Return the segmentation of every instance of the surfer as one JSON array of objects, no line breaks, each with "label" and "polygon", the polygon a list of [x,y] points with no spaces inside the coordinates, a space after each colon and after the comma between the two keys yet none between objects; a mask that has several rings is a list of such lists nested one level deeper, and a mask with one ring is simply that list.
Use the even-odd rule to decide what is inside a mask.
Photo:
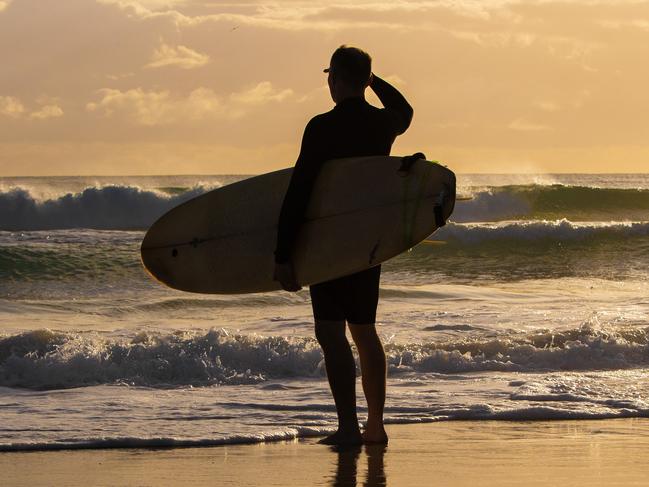
[{"label": "surfer", "polygon": [[[329,90],[335,106],[332,110],[315,116],[308,123],[304,131],[300,153],[295,165],[279,217],[274,277],[287,291],[297,291],[301,288],[295,277],[292,261],[292,251],[318,174],[325,161],[338,158],[389,155],[395,137],[405,132],[412,120],[413,110],[401,93],[387,82],[372,73],[370,56],[360,49],[343,45],[334,52],[327,69]],[[320,442],[328,444],[388,443],[383,421],[386,385],[386,356],[375,326],[381,265],[360,272],[310,286],[310,293],[315,324],[315,335],[323,351],[328,380],[337,410],[338,426],[337,432]],[[361,435],[357,418],[355,385],[356,379],[355,363],[350,345],[346,337],[346,322],[359,354],[363,388],[368,406],[368,418],[365,430]],[[383,105],[383,109],[372,106],[365,99],[365,90],[369,85]]]}]

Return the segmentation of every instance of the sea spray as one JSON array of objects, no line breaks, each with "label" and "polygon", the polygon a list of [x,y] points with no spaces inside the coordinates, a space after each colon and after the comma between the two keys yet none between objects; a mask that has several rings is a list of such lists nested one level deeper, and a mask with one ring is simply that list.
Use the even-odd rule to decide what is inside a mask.
[{"label": "sea spray", "polygon": [[[95,333],[67,333],[39,330],[0,338],[0,386],[36,389],[54,389],[120,383],[162,388],[183,386],[236,385],[304,377],[323,377],[322,352],[313,338],[301,337],[262,336],[230,333],[222,329],[213,329],[206,333],[181,331],[166,334],[141,332],[129,338],[116,338]],[[589,323],[576,328],[558,331],[543,330],[499,337],[465,336],[421,343],[385,344],[390,376],[397,376],[413,372],[463,373],[481,371],[529,371],[623,369],[649,365],[649,328],[618,328]]]},{"label": "sea spray", "polygon": [[[213,185],[205,183],[189,187],[170,186],[150,188],[128,185],[109,185],[89,186],[74,192],[42,198],[35,189],[18,186],[0,188],[0,230],[37,230],[79,228],[108,229],[146,229],[165,212],[179,204],[212,189]],[[458,201],[451,220],[458,223],[512,220],[550,220],[567,219],[573,221],[641,221],[649,219],[649,189],[612,188],[554,185],[515,185],[465,189],[467,200]]]}]

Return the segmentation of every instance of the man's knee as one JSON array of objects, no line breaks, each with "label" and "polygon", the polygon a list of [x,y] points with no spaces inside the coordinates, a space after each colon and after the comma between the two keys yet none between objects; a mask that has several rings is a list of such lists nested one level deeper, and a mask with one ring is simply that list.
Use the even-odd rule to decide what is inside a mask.
[{"label": "man's knee", "polygon": [[362,347],[366,344],[371,344],[380,341],[376,329],[375,324],[353,324],[349,323],[349,328],[353,339],[357,347]]},{"label": "man's knee", "polygon": [[342,340],[346,340],[345,333],[345,321],[323,320],[315,320],[315,336],[320,345],[324,348],[331,345],[334,345]]}]

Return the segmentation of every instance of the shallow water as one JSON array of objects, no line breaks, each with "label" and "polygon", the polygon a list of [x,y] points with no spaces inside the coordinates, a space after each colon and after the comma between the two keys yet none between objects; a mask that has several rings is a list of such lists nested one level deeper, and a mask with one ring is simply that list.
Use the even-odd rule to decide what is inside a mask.
[{"label": "shallow water", "polygon": [[[145,227],[166,210],[190,197],[240,178],[235,176],[188,176],[148,178],[0,178],[0,450],[121,445],[211,444],[315,434],[331,430],[336,418],[323,371],[322,355],[314,339],[308,291],[231,296],[192,295],[162,287],[147,276],[139,262],[139,246]],[[471,199],[459,201],[452,221],[425,242],[384,265],[378,319],[389,362],[388,421],[415,422],[451,419],[571,419],[648,416],[649,333],[649,175],[459,175],[459,193]]]}]

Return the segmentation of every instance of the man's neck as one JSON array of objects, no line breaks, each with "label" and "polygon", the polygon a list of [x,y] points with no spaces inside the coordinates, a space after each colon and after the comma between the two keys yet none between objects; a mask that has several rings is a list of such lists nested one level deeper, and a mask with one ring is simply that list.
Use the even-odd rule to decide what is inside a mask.
[{"label": "man's neck", "polygon": [[365,98],[365,94],[364,90],[361,92],[348,92],[340,94],[339,93],[336,100],[336,104],[342,103],[346,100],[356,98],[360,98],[364,100]]}]

